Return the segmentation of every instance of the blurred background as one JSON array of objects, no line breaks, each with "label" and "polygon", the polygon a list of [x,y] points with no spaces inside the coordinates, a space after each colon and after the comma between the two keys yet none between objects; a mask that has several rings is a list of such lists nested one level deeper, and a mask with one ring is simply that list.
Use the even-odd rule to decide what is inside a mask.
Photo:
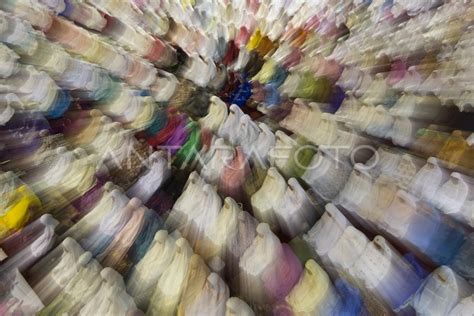
[{"label": "blurred background", "polygon": [[470,0],[1,0],[0,5],[0,315],[245,315],[434,315],[473,316],[474,306],[474,7]]}]

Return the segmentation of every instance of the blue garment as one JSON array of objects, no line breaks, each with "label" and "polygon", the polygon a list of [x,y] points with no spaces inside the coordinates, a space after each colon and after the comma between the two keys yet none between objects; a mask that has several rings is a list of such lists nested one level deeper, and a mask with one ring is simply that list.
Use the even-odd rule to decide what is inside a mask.
[{"label": "blue garment", "polygon": [[63,90],[58,90],[58,93],[56,97],[55,101],[52,106],[48,111],[45,116],[50,119],[56,119],[61,117],[68,109],[71,103],[71,98],[68,92],[67,92]]},{"label": "blue garment", "polygon": [[156,135],[157,133],[167,125],[168,120],[168,116],[166,112],[167,111],[160,111],[156,114],[155,118],[150,126],[145,131],[147,135],[152,136]]},{"label": "blue garment", "polygon": [[394,2],[393,0],[385,0],[383,5],[381,6],[384,8],[391,8],[393,6]]},{"label": "blue garment", "polygon": [[334,285],[339,294],[341,298],[338,308],[338,312],[334,315],[343,316],[347,316],[368,315],[363,302],[361,294],[358,288],[351,286],[346,280],[342,279],[337,279]]},{"label": "blue garment", "polygon": [[416,257],[413,253],[408,253],[403,256],[406,261],[413,267],[415,272],[420,278],[421,279],[425,279],[430,273],[422,264]]},{"label": "blue garment", "polygon": [[471,233],[466,239],[464,243],[454,258],[450,265],[454,271],[471,283],[474,283],[474,233]]},{"label": "blue garment", "polygon": [[216,48],[216,54],[214,57],[214,58],[216,61],[220,61],[225,55],[227,48],[227,42],[225,38],[223,37],[218,37],[218,39]]},{"label": "blue garment", "polygon": [[100,74],[101,78],[100,81],[101,83],[96,90],[88,91],[80,91],[76,92],[76,93],[80,99],[88,100],[93,101],[98,101],[110,99],[117,96],[119,91],[122,91],[119,87],[119,83],[115,81],[106,74],[104,73]]},{"label": "blue garment", "polygon": [[330,108],[330,113],[336,113],[336,112],[340,107],[345,98],[345,94],[344,90],[340,87],[336,85],[332,89],[331,95],[329,100]]},{"label": "blue garment", "polygon": [[134,265],[139,262],[146,253],[153,240],[156,233],[159,229],[162,229],[164,224],[163,221],[154,211],[147,209],[145,213],[144,224],[140,232],[135,241],[128,251],[128,258]]},{"label": "blue garment", "polygon": [[100,74],[102,75],[101,80],[102,80],[98,90],[95,91],[93,95],[95,101],[96,100],[106,100],[115,98],[117,95],[122,89],[119,82],[117,81],[116,81],[106,74]]},{"label": "blue garment", "polygon": [[105,250],[109,245],[112,241],[114,239],[115,235],[111,235],[103,233],[99,231],[95,231],[95,232],[85,239],[79,241],[80,245],[85,249],[90,252],[95,257],[105,251]]},{"label": "blue garment", "polygon": [[278,105],[281,103],[281,99],[280,94],[278,90],[278,87],[272,84],[268,84],[264,86],[265,94],[265,98],[264,103],[268,106],[273,106]]},{"label": "blue garment", "polygon": [[279,66],[277,66],[277,68],[275,72],[270,79],[267,84],[271,84],[277,88],[283,84],[286,79],[288,75],[288,72],[283,68]]},{"label": "blue garment", "polygon": [[417,215],[413,219],[409,225],[408,231],[404,238],[407,241],[433,261],[436,265],[446,265],[451,263],[453,259],[465,242],[466,237],[463,229],[456,223],[445,216],[435,209],[423,209],[418,211]]},{"label": "blue garment", "polygon": [[140,91],[140,96],[144,97],[151,96],[150,91],[149,89],[145,89]]},{"label": "blue garment", "polygon": [[252,94],[252,86],[249,81],[245,81],[241,84],[240,84],[236,90],[230,95],[229,100],[230,104],[235,104],[240,107],[243,107],[251,96]]}]

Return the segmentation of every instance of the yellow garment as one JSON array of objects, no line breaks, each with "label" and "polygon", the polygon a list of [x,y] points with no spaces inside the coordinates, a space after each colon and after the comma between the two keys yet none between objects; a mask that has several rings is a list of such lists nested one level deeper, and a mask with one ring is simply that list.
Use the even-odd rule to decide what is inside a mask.
[{"label": "yellow garment", "polygon": [[257,46],[255,50],[262,58],[264,57],[275,49],[276,45],[267,37],[269,36],[266,36],[262,37]]},{"label": "yellow garment", "polygon": [[157,284],[154,292],[150,300],[149,306],[146,315],[173,316],[177,314],[178,305],[179,305],[188,272],[189,264],[193,251],[185,238],[181,238],[176,241],[176,251],[172,261],[168,268],[162,274]]},{"label": "yellow garment", "polygon": [[247,44],[247,50],[250,52],[257,48],[257,47],[262,39],[262,36],[260,30],[257,28],[250,38]]},{"label": "yellow garment", "polygon": [[208,276],[210,273],[209,269],[200,256],[195,254],[191,258],[189,263],[187,275],[184,284],[184,288],[180,303],[178,307],[177,316],[185,316],[185,309],[193,303],[203,290]]},{"label": "yellow garment", "polygon": [[192,7],[194,7],[195,3],[195,1],[193,0],[181,0],[180,2],[183,8],[185,8],[189,6]]},{"label": "yellow garment", "polygon": [[469,146],[464,136],[462,131],[454,131],[451,136],[444,145],[438,154],[438,158],[442,159],[455,165],[459,165],[461,161],[464,154],[469,150]]},{"label": "yellow garment", "polygon": [[68,177],[63,181],[61,181],[58,190],[71,199],[74,199],[79,197],[89,190],[96,182],[96,166],[95,157],[91,155],[91,156],[80,159],[85,161],[78,160],[75,164],[76,167],[72,168],[72,172],[68,173]]},{"label": "yellow garment", "polygon": [[428,52],[424,58],[420,61],[419,65],[417,65],[417,71],[422,77],[426,78],[435,70],[439,68],[439,63],[436,54],[432,52]]},{"label": "yellow garment", "polygon": [[464,19],[452,19],[448,24],[443,26],[444,28],[444,34],[443,41],[445,41],[449,44],[451,45],[455,45],[459,40],[462,34],[463,34],[463,30],[465,26],[465,22]]},{"label": "yellow garment", "polygon": [[330,291],[331,286],[329,278],[326,272],[313,260],[308,260],[305,265],[304,273],[298,282],[286,298],[287,303],[290,305],[295,315],[318,315],[318,305],[324,302]]},{"label": "yellow garment", "polygon": [[466,146],[466,147],[463,153],[459,159],[459,165],[465,168],[472,170],[474,170],[474,146],[470,145],[472,146]]},{"label": "yellow garment", "polygon": [[252,80],[260,82],[261,84],[265,84],[269,82],[275,73],[277,69],[277,65],[275,61],[272,59],[268,59],[263,65],[261,69],[252,79]]},{"label": "yellow garment", "polygon": [[373,51],[367,51],[369,52],[365,52],[362,56],[361,64],[360,68],[364,69],[369,68],[369,69],[377,64],[377,60],[376,56]]},{"label": "yellow garment", "polygon": [[296,30],[295,33],[294,37],[292,38],[291,45],[297,47],[302,47],[302,46],[305,42],[308,35],[308,32],[300,28],[301,29]]},{"label": "yellow garment", "polygon": [[355,11],[352,11],[348,13],[346,22],[346,26],[352,31],[355,27],[359,25],[362,18],[363,18],[361,14],[356,13]]},{"label": "yellow garment", "polygon": [[92,63],[97,63],[100,57],[104,52],[101,51],[105,48],[103,44],[95,38],[91,38],[89,42],[88,48],[84,51],[83,56],[86,60]]},{"label": "yellow garment", "polygon": [[94,140],[101,130],[103,123],[106,119],[99,110],[90,110],[90,116],[91,117],[87,118],[88,124],[77,133],[70,136],[69,140],[73,145],[77,147],[91,143]]},{"label": "yellow garment", "polygon": [[30,217],[30,212],[32,207],[36,207],[40,206],[40,202],[36,195],[25,185],[22,185],[14,191],[10,201],[9,206],[4,210],[2,210],[2,215],[0,215],[0,239],[5,238],[8,234],[21,228],[27,223]]},{"label": "yellow garment", "polygon": [[215,222],[210,229],[206,230],[205,235],[206,235],[205,242],[199,244],[195,251],[198,253],[207,261],[216,256],[221,258],[225,258],[227,246],[233,239],[236,235],[238,231],[238,214],[242,211],[236,202],[231,197],[225,198],[223,206],[218,214]]},{"label": "yellow garment", "polygon": [[420,153],[426,157],[436,156],[440,151],[450,136],[449,134],[434,129],[430,129],[430,127],[424,129],[420,129],[417,133],[417,138],[413,146],[414,151]]},{"label": "yellow garment", "polygon": [[140,112],[134,119],[134,121],[127,124],[127,127],[134,130],[143,130],[150,126],[152,124],[155,112],[155,105],[151,97],[145,97],[145,101]]}]

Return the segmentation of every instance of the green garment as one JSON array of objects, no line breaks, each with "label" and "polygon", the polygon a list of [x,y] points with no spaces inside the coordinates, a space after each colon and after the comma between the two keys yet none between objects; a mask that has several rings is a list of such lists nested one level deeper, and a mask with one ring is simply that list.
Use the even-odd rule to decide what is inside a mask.
[{"label": "green garment", "polygon": [[331,85],[328,79],[324,77],[315,78],[310,72],[305,72],[302,76],[292,97],[296,98],[309,99],[315,102],[326,103],[328,102],[331,92]]},{"label": "green garment", "polygon": [[188,138],[186,142],[176,154],[174,164],[178,167],[182,166],[183,164],[188,165],[193,163],[197,153],[198,153],[201,148],[201,135],[200,131],[199,126],[196,122],[190,122],[187,126],[188,134]]}]

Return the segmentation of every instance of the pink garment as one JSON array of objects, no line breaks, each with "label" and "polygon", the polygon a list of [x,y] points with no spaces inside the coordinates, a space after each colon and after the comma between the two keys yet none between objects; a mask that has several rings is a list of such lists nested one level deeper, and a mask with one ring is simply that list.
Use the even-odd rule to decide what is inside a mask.
[{"label": "pink garment", "polygon": [[240,147],[237,146],[235,156],[232,162],[225,166],[223,171],[220,176],[219,189],[223,196],[227,196],[232,197],[236,201],[242,201],[244,197],[243,186],[245,180],[250,172],[250,170],[247,159]]},{"label": "pink garment", "polygon": [[308,31],[312,31],[316,30],[319,26],[320,24],[320,20],[318,16],[317,15],[313,15],[306,23],[305,22],[304,29]]},{"label": "pink garment", "polygon": [[342,73],[343,69],[344,68],[339,65],[339,63],[334,60],[330,59],[331,60],[322,59],[320,64],[318,68],[315,73],[316,77],[325,77],[327,78],[333,83],[337,82]]},{"label": "pink garment", "polygon": [[283,255],[282,258],[264,272],[262,280],[263,279],[264,284],[268,297],[276,301],[281,301],[288,295],[300,278],[303,271],[303,268],[299,259],[294,253],[288,244],[282,244]]},{"label": "pink garment", "polygon": [[393,61],[391,66],[391,70],[386,79],[387,83],[391,86],[393,86],[404,78],[407,72],[407,65],[406,61],[400,59],[396,59],[398,60]]},{"label": "pink garment", "polygon": [[130,219],[120,232],[116,235],[114,239],[108,247],[100,254],[97,257],[101,262],[104,266],[115,268],[119,264],[121,260],[126,254],[136,239],[142,228],[144,223],[145,215],[145,208],[142,207],[134,211]]},{"label": "pink garment", "polygon": [[260,6],[260,4],[259,0],[248,0],[248,7],[247,5],[248,10],[254,14],[256,14]]},{"label": "pink garment", "polygon": [[141,10],[143,10],[148,4],[149,6],[149,1],[147,0],[133,0],[134,5]]},{"label": "pink garment", "polygon": [[155,62],[159,60],[162,55],[163,55],[165,50],[167,49],[166,44],[159,39],[156,39],[155,38],[154,43],[151,48],[146,57],[146,58],[152,62]]},{"label": "pink garment", "polygon": [[239,32],[237,35],[235,39],[235,43],[237,47],[241,47],[246,45],[250,37],[250,34],[248,30],[245,26],[241,26]]},{"label": "pink garment", "polygon": [[81,54],[87,50],[91,45],[91,38],[82,29],[75,25],[71,22],[59,17],[54,17],[53,20],[52,26],[45,34],[48,39],[58,42],[63,45],[68,49],[77,54]]},{"label": "pink garment", "polygon": [[294,47],[289,55],[285,57],[284,61],[283,59],[282,66],[287,69],[288,69],[299,64],[300,61],[302,57],[302,53],[300,49],[295,47]]}]

